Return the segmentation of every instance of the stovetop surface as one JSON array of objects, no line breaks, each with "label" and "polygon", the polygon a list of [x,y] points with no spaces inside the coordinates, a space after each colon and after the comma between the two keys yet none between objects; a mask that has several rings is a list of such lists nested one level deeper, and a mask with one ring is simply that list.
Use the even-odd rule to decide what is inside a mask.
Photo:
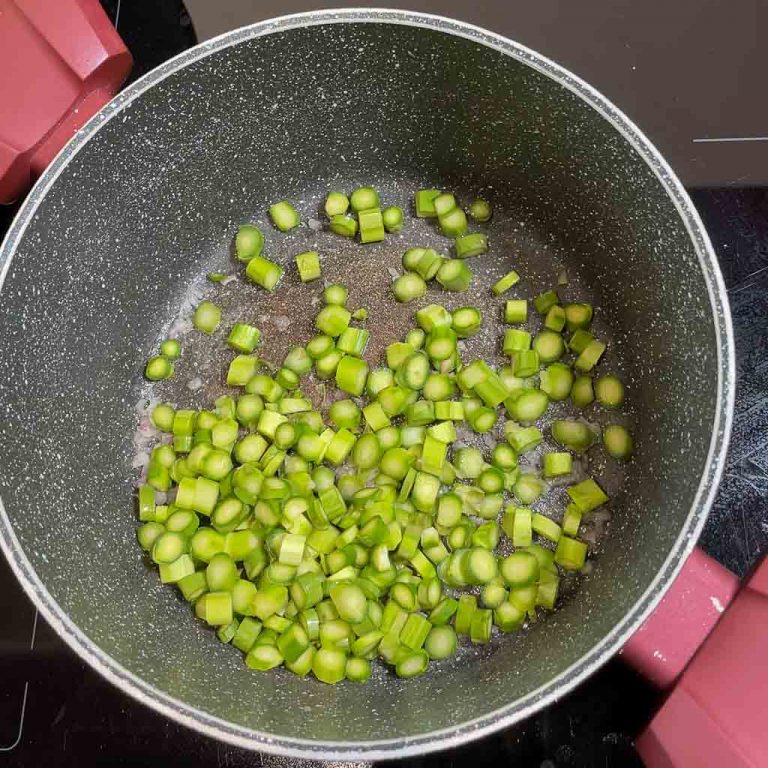
[{"label": "stovetop surface", "polygon": [[[0,558],[0,739],[0,764],[15,766],[183,766],[187,767],[308,766],[313,763],[259,755],[218,743],[187,730],[128,698],[83,664],[57,637],[23,594],[4,560]],[[768,191],[763,189],[701,189],[691,193],[711,235],[727,285],[733,313],[737,347],[739,383],[732,441],[724,479],[701,541],[706,551],[741,576],[768,547],[768,513],[765,502],[768,487],[768,324]],[[569,696],[518,726],[457,750],[403,762],[402,766],[494,766],[502,764],[541,768],[632,768],[640,765],[631,744],[660,702],[658,694],[619,661],[611,661]],[[156,3],[102,0],[136,59],[134,78],[196,42],[189,18],[179,0]],[[0,238],[8,228],[15,209],[0,209]]]}]

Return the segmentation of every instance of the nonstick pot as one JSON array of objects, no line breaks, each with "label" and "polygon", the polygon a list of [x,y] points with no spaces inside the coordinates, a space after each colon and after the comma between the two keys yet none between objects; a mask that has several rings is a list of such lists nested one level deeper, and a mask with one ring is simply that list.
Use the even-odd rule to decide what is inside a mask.
[{"label": "nonstick pot", "polygon": [[[87,662],[130,695],[200,732],[252,749],[323,759],[389,758],[452,747],[516,722],[566,693],[618,650],[647,617],[693,548],[711,503],[724,462],[734,393],[734,350],[725,291],[711,246],[687,194],[659,154],[627,117],[584,82],[545,58],[515,43],[466,24],[402,11],[354,10],[287,17],[235,31],[185,52],[130,86],[92,119],[59,154],[32,190],[2,246],[0,309],[0,544],[23,585],[50,624]],[[221,341],[189,338],[174,381],[149,390],[140,373],[153,346],[206,290],[204,275],[215,269],[235,270],[230,253],[233,232],[241,221],[262,221],[268,204],[288,197],[313,226],[326,190],[377,186],[386,202],[408,207],[416,189],[428,186],[454,190],[462,200],[481,193],[494,201],[490,256],[477,262],[477,273],[499,274],[514,266],[524,277],[521,296],[550,288],[561,269],[569,275],[565,295],[592,300],[599,310],[597,329],[611,343],[605,365],[625,378],[637,454],[621,473],[597,460],[589,469],[604,480],[612,497],[608,535],[598,539],[592,572],[563,595],[561,608],[517,635],[500,637],[410,681],[382,672],[367,685],[329,686],[279,670],[258,675],[191,617],[188,606],[143,562],[135,540],[134,498],[137,415],[153,397],[203,407],[214,391],[186,388],[191,376],[216,379],[222,362]],[[314,243],[325,254],[325,276],[349,283],[354,305],[369,307],[374,340],[371,359],[409,325],[412,308],[396,307],[384,294],[409,238],[440,244],[426,227],[365,248],[305,225],[287,238],[268,232],[269,256],[285,263]],[[237,281],[217,294],[228,315],[257,322],[275,351],[308,336],[314,311],[294,277],[271,298]],[[492,307],[479,281],[470,302]],[[485,334],[477,343],[495,351],[496,338]]]}]

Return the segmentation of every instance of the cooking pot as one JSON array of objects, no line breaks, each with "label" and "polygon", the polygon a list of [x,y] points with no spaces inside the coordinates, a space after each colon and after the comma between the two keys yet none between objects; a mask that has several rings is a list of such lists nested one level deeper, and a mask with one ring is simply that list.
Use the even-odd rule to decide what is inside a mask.
[{"label": "cooking pot", "polygon": [[[131,85],[90,120],[53,160],[25,201],[2,246],[0,309],[0,544],[22,584],[53,628],[95,669],[138,700],[203,733],[249,748],[290,755],[328,759],[382,759],[447,748],[514,723],[566,693],[615,653],[644,622],[694,547],[724,467],[734,394],[734,348],[725,289],[707,234],[681,184],[653,146],[622,112],[579,78],[527,48],[467,24],[405,11],[351,10],[300,14],[236,30],[181,54]],[[595,302],[599,334],[611,342],[604,366],[624,377],[637,452],[623,471],[595,460],[590,468],[612,495],[607,536],[597,529],[592,571],[563,594],[559,609],[516,635],[496,637],[487,647],[463,649],[455,661],[434,665],[424,677],[404,681],[382,671],[368,684],[330,686],[286,672],[254,673],[191,616],[188,606],[143,561],[135,541],[136,423],[154,397],[202,408],[213,391],[186,387],[194,375],[216,380],[222,364],[221,341],[189,339],[175,379],[149,389],[141,374],[146,357],[170,328],[183,329],[185,313],[206,292],[205,273],[235,266],[230,255],[233,232],[241,221],[265,222],[267,205],[285,197],[295,202],[306,225],[286,238],[268,231],[267,252],[284,263],[313,243],[327,256],[326,276],[349,283],[354,303],[369,306],[374,338],[386,344],[410,324],[411,308],[395,307],[385,296],[390,268],[408,245],[442,241],[424,228],[370,247],[349,244],[318,228],[320,205],[328,189],[350,190],[363,183],[379,188],[388,204],[408,205],[419,187],[449,188],[466,200],[480,193],[493,200],[494,217],[487,227],[493,249],[477,272],[499,274],[514,267],[524,276],[521,296],[552,287],[560,270],[569,276],[565,294]],[[288,279],[272,298],[238,282],[217,290],[224,310],[255,321],[276,350],[308,337],[313,311],[300,287]]]}]

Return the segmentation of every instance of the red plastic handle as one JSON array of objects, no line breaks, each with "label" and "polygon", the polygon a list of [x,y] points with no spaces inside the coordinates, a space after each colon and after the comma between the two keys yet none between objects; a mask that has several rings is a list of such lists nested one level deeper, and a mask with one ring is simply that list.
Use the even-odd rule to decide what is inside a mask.
[{"label": "red plastic handle", "polygon": [[0,203],[8,203],[22,195],[74,133],[114,95],[128,76],[134,61],[97,0],[0,0],[0,101]]},{"label": "red plastic handle", "polygon": [[678,678],[712,630],[739,589],[739,582],[736,576],[697,548],[690,556],[661,602],[650,617],[628,642],[620,654],[653,683],[661,687],[668,687]]},{"label": "red plastic handle", "polygon": [[652,768],[755,768],[768,766],[768,709],[765,704],[768,693],[768,558],[765,558],[738,594],[684,672],[665,703],[637,742],[637,748],[646,765]]}]

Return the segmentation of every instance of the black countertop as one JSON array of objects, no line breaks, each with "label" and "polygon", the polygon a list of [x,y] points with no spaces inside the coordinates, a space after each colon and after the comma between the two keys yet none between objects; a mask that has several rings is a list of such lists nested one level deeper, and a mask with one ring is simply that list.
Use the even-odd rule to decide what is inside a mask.
[{"label": "black countertop", "polygon": [[[223,745],[189,731],[129,699],[85,666],[52,632],[18,588],[4,561],[0,558],[0,614],[5,619],[0,631],[0,763],[15,766],[164,766],[309,766],[309,762],[270,758]],[[713,240],[729,292],[734,319],[739,379],[733,435],[726,473],[701,541],[708,553],[742,576],[768,547],[768,509],[765,502],[768,491],[768,333],[768,191],[763,189],[700,189],[691,193]],[[661,701],[657,693],[619,661],[612,661],[567,697],[521,725],[458,750],[400,763],[404,766],[493,766],[504,763],[544,768],[630,768],[640,765],[631,743]],[[123,3],[119,29],[137,60],[136,77],[194,42],[194,34],[183,7],[175,1],[155,5]],[[0,209],[0,237],[10,223],[13,209]],[[117,1],[103,0],[114,19]]]},{"label": "black countertop", "polygon": [[727,466],[716,501],[701,539],[702,546],[719,561],[742,576],[768,548],[768,506],[765,501],[768,490],[768,276],[768,190],[762,188],[741,190],[693,190],[692,195],[711,237],[726,282],[733,318],[737,355],[737,395],[731,442]]}]

